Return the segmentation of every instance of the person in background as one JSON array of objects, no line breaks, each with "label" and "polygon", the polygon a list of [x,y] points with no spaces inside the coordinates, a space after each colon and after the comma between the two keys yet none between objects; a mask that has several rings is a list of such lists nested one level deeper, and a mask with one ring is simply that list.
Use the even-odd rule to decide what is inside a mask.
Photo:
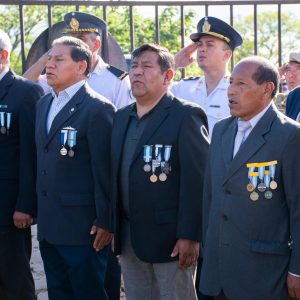
[{"label": "person in background", "polygon": [[[99,18],[93,15],[76,11],[68,13],[63,17],[66,25],[65,34],[78,38],[85,42],[89,47],[92,53],[92,64],[91,73],[88,79],[88,83],[93,90],[102,95],[112,102],[118,109],[129,104],[133,101],[130,95],[130,85],[127,77],[128,73],[114,67],[105,63],[98,53],[102,43],[101,38],[105,24],[105,22]],[[46,52],[36,63],[23,74],[23,76],[40,84],[46,93],[50,92],[51,89],[47,83],[46,76],[41,74],[45,68],[48,56]]]},{"label": "person in background", "polygon": [[0,188],[1,192],[0,213],[0,300],[36,300],[34,283],[30,267],[31,247],[31,231],[30,227],[36,215],[36,155],[34,138],[35,108],[37,101],[43,94],[42,89],[37,85],[15,74],[10,68],[10,56],[12,47],[10,39],[4,31],[0,30]]},{"label": "person in background", "polygon": [[197,32],[189,35],[193,43],[182,49],[175,57],[175,62],[176,68],[182,68],[187,66],[194,61],[193,56],[197,51],[197,62],[200,69],[204,72],[204,76],[187,78],[172,86],[172,91],[176,97],[191,101],[200,105],[205,111],[208,117],[209,135],[211,137],[215,123],[224,118],[230,115],[228,103],[227,90],[229,83],[229,76],[228,65],[232,56],[234,49],[242,44],[243,40],[239,33],[227,23],[215,17],[208,16],[201,19],[197,26]]}]

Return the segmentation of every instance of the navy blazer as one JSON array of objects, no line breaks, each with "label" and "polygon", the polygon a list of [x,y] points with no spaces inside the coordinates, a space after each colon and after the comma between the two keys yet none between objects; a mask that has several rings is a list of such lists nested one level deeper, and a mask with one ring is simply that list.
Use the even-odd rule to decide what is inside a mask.
[{"label": "navy blazer", "polygon": [[295,120],[296,120],[297,117],[300,111],[300,87],[296,87],[298,88],[293,89],[288,95],[286,103],[286,115],[291,118]]},{"label": "navy blazer", "polygon": [[[52,101],[52,95],[48,94],[39,101],[37,109],[36,130],[37,158],[38,227],[38,240],[45,240],[50,243],[60,245],[82,245],[91,243],[90,230],[93,224],[109,230],[111,229],[109,190],[110,174],[110,167],[109,162],[111,133],[114,111],[114,107],[105,98],[94,92],[85,84],[79,90],[54,118],[49,134],[46,129],[48,112]],[[62,144],[61,139],[61,129],[71,127],[77,130],[76,144],[73,148],[75,156],[61,155]],[[70,150],[66,144],[65,149]]]},{"label": "navy blazer", "polygon": [[[179,258],[170,258],[171,253],[178,239],[187,239],[197,241],[201,241],[201,209],[204,172],[208,154],[207,121],[205,113],[198,105],[179,100],[170,94],[166,94],[160,101],[159,106],[152,112],[151,117],[137,145],[129,171],[129,195],[131,240],[134,251],[141,260],[154,263],[168,262]],[[121,197],[119,189],[119,180],[121,159],[124,140],[134,104],[118,111],[115,118],[112,137],[112,196],[114,216],[115,236],[115,250],[117,254],[122,253],[121,236],[122,213],[121,208]],[[150,181],[151,172],[147,174],[143,168],[145,164],[143,157],[143,151],[144,145],[156,145],[154,144],[172,145],[169,163],[172,168],[165,182],[158,180],[155,184]]]},{"label": "navy blazer", "polygon": [[[287,293],[286,282],[288,271],[300,275],[300,207],[299,203],[300,191],[299,179],[300,175],[300,162],[299,158],[300,140],[300,125],[279,112],[273,104],[261,118],[242,145],[234,158],[232,158],[234,142],[237,128],[237,118],[230,117],[218,123],[214,129],[209,155],[203,201],[204,205],[203,214],[205,236],[204,256],[200,284],[200,291],[207,295],[217,296],[222,289],[229,300],[247,300],[288,299]],[[273,162],[277,161],[274,179],[277,183],[278,187],[272,191],[272,199],[266,199],[263,192],[256,191],[259,195],[258,201],[252,201],[247,187],[249,183],[247,163],[256,163]],[[294,241],[291,249],[290,245],[290,239]],[[259,172],[257,166],[254,172]]]},{"label": "navy blazer", "polygon": [[[16,75],[10,70],[0,81],[0,112],[11,113],[11,122],[9,130],[9,134],[0,134],[0,189],[1,193],[0,210],[0,226],[9,226],[13,225],[13,215],[14,211],[18,211],[36,216],[36,195],[35,191],[36,169],[36,155],[34,137],[35,107],[37,101],[43,94],[42,88],[28,80]],[[5,125],[7,128],[7,114],[4,114]]]}]

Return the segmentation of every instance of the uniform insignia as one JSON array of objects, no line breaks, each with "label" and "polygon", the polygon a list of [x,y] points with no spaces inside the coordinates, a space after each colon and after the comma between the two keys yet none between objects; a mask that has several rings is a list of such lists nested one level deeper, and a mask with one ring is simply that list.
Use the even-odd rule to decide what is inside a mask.
[{"label": "uniform insignia", "polygon": [[1,134],[5,134],[9,135],[9,130],[11,126],[11,117],[12,113],[6,112],[0,112],[0,126],[1,124],[0,130]]},{"label": "uniform insignia", "polygon": [[[272,200],[273,195],[271,190],[275,190],[277,188],[277,184],[275,180],[274,180],[277,161],[273,161],[256,163],[247,163],[248,172],[248,176],[249,182],[246,187],[247,191],[250,192],[250,199],[253,201],[257,201],[259,198],[259,193],[256,192],[256,188],[260,193],[263,193],[265,199]],[[260,181],[258,184],[258,180]]]},{"label": "uniform insignia", "polygon": [[[61,142],[62,148],[60,149],[60,153],[62,156],[66,156],[67,155],[70,157],[74,157],[75,154],[73,148],[76,144],[76,140],[77,130],[71,127],[66,127],[61,130]],[[67,145],[69,149],[69,150],[66,149]]]},{"label": "uniform insignia", "polygon": [[75,31],[79,29],[79,25],[80,25],[78,20],[77,19],[73,17],[72,19],[71,17],[70,26],[74,31]]},{"label": "uniform insignia", "polygon": [[[156,144],[155,147],[154,154],[154,158],[152,157],[153,151],[153,145],[144,145],[144,152],[143,159],[146,164],[145,164],[143,168],[146,173],[147,171],[147,173],[152,171],[152,175],[150,176],[150,180],[153,184],[154,183],[158,181],[158,179],[162,182],[166,181],[169,173],[171,172],[171,167],[169,161],[171,154],[171,150],[172,146],[168,145]],[[160,173],[158,177],[155,173],[157,169],[159,169],[160,167]],[[162,156],[162,150],[164,147],[164,152]]]},{"label": "uniform insignia", "polygon": [[119,79],[122,80],[128,75],[128,72],[121,70],[113,66],[109,65],[107,65],[107,69]]},{"label": "uniform insignia", "polygon": [[205,32],[209,32],[211,27],[210,22],[209,24],[208,20],[206,16],[204,23],[202,27],[202,31]]}]

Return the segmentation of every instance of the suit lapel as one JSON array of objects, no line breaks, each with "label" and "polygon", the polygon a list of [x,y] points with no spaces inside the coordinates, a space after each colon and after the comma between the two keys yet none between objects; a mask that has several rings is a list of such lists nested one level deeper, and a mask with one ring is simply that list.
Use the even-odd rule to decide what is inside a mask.
[{"label": "suit lapel", "polygon": [[6,75],[0,80],[0,101],[4,99],[9,90],[9,88],[13,83],[15,77],[13,72],[10,69]]},{"label": "suit lapel", "polygon": [[[250,158],[264,145],[265,141],[265,134],[269,132],[271,128],[272,123],[276,115],[275,108],[273,104],[266,112],[256,125],[249,135],[245,142],[241,145],[239,150],[229,165],[229,168],[223,183],[224,183],[240,168],[247,163]],[[232,154],[232,148],[231,150],[231,156]]]},{"label": "suit lapel", "polygon": [[131,104],[130,106],[120,113],[119,117],[117,121],[114,125],[115,126],[116,138],[112,140],[115,141],[114,148],[114,157],[113,161],[116,167],[120,165],[119,163],[121,159],[121,156],[123,148],[124,141],[126,134],[129,121],[130,117],[130,113],[134,104]]},{"label": "suit lapel", "polygon": [[[58,130],[61,129],[62,125],[78,111],[80,103],[83,101],[86,93],[86,88],[84,84],[79,90],[71,99],[62,109],[56,116],[53,121],[51,126],[50,131],[47,137],[45,146],[50,142],[55,135]],[[45,120],[47,124],[47,119],[48,111]]]},{"label": "suit lapel", "polygon": [[237,130],[237,120],[235,117],[232,122],[229,125],[222,137],[222,151],[224,155],[224,160],[227,171],[228,170],[230,163],[231,165],[232,160],[234,143]]},{"label": "suit lapel", "polygon": [[157,107],[154,109],[153,114],[150,121],[147,125],[140,139],[137,144],[137,146],[135,152],[133,156],[132,163],[134,162],[140,153],[143,149],[143,146],[148,143],[147,142],[154,134],[158,129],[163,121],[168,116],[169,112],[167,108],[171,106],[173,98],[170,94],[166,94],[160,101]]}]

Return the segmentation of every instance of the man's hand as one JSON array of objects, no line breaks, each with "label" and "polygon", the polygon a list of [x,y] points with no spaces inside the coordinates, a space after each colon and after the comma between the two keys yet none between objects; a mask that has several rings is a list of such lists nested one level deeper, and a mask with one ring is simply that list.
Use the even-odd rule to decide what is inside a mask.
[{"label": "man's hand", "polygon": [[100,251],[103,247],[109,244],[111,240],[113,235],[108,231],[105,229],[93,225],[91,229],[90,234],[92,235],[96,234],[95,240],[94,241],[93,246],[96,251]]},{"label": "man's hand", "polygon": [[300,277],[294,276],[293,275],[288,273],[287,280],[287,285],[289,297],[293,298],[294,299],[300,299]]},{"label": "man's hand", "polygon": [[31,215],[17,211],[15,211],[13,215],[13,218],[14,224],[16,227],[21,229],[29,227],[32,224],[33,220],[31,216]]},{"label": "man's hand", "polygon": [[176,243],[171,255],[171,257],[175,257],[179,254],[179,267],[183,268],[187,268],[191,266],[194,262],[196,262],[199,256],[199,242],[183,239],[179,239]]},{"label": "man's hand", "polygon": [[175,56],[175,69],[187,67],[189,65],[194,62],[194,52],[196,51],[197,47],[197,43],[193,43],[189,45],[180,50]]}]

